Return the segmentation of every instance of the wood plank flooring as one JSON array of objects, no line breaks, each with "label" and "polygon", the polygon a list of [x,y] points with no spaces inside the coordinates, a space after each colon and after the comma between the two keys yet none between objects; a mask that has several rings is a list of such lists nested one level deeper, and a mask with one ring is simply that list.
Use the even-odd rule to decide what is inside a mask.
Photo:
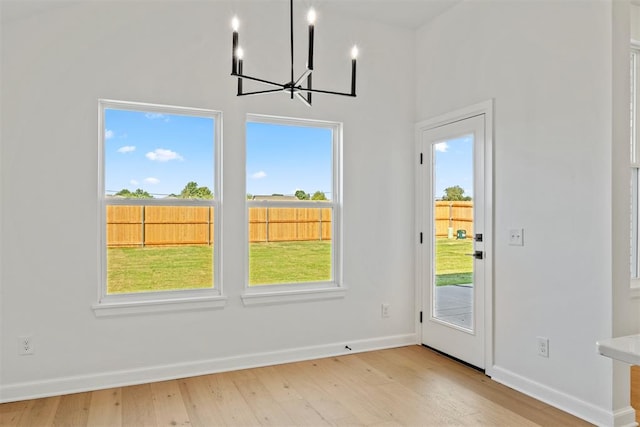
[{"label": "wood plank flooring", "polygon": [[583,426],[589,424],[577,418],[495,382],[483,374],[419,345],[252,369],[83,393],[4,404],[0,405],[0,426],[184,426],[256,426],[260,425],[289,426],[363,425],[380,427],[389,426],[434,426],[449,425],[472,426]]},{"label": "wood plank flooring", "polygon": [[630,402],[632,407],[636,410],[636,422],[640,423],[640,366],[631,366],[630,376],[631,378]]}]

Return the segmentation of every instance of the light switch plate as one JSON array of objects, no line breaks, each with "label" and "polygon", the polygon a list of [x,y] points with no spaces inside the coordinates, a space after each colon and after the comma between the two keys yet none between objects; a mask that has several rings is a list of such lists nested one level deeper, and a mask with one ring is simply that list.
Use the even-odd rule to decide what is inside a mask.
[{"label": "light switch plate", "polygon": [[509,232],[509,245],[514,246],[522,246],[524,245],[523,236],[523,229],[519,228],[521,229],[510,229]]}]

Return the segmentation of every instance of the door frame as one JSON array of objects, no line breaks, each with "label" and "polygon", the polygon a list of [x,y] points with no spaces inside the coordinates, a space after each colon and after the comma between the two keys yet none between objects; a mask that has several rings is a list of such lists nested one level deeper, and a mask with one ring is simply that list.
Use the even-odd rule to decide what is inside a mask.
[{"label": "door frame", "polygon": [[[493,254],[494,233],[493,228],[494,223],[493,208],[493,121],[494,99],[489,100],[436,116],[415,124],[415,155],[416,161],[414,170],[415,182],[415,234],[416,238],[415,255],[415,307],[416,317],[415,327],[418,343],[422,344],[422,333],[421,312],[426,313],[427,307],[423,307],[425,292],[425,278],[429,276],[430,272],[426,271],[425,263],[421,262],[430,245],[421,244],[420,233],[431,233],[422,229],[426,214],[422,208],[422,203],[425,187],[420,170],[422,135],[424,131],[484,114],[485,137],[484,156],[484,216],[485,220],[484,233],[485,238],[484,245],[484,312],[484,348],[485,372],[488,376],[492,376],[494,363],[493,346],[494,339],[493,308],[493,271],[494,267]],[[425,235],[422,240],[426,242],[430,241],[431,236]]]}]

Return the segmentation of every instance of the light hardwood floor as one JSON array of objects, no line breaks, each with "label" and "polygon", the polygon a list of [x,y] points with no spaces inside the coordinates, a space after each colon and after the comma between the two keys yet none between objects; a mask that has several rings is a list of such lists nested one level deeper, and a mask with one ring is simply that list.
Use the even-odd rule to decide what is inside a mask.
[{"label": "light hardwood floor", "polygon": [[631,366],[631,385],[630,400],[631,406],[635,409],[636,413],[636,422],[640,423],[640,366]]},{"label": "light hardwood floor", "polygon": [[517,426],[577,426],[590,424],[493,381],[483,374],[419,345],[399,348],[169,381],[4,404],[0,405],[0,426],[148,426],[179,425],[202,426],[235,425],[314,426],[318,425],[425,426],[456,425]]}]

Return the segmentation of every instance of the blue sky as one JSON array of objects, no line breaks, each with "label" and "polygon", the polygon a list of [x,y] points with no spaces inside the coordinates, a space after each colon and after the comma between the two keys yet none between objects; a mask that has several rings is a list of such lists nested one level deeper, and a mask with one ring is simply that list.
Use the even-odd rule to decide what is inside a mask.
[{"label": "blue sky", "polygon": [[[140,188],[159,198],[172,194],[178,194],[190,180],[214,190],[214,120],[210,118],[114,109],[105,109],[105,194],[113,194],[123,189],[133,191]],[[300,188],[310,194],[320,190],[331,199],[332,185],[332,129],[250,122],[246,127],[247,146],[246,181],[246,192],[254,195],[293,194]]]},{"label": "blue sky", "polygon": [[246,151],[246,170],[247,174],[246,183],[247,193],[254,195],[289,194],[294,194],[296,190],[302,190],[312,195],[315,191],[322,191],[330,200],[332,189],[332,129],[322,128],[249,122],[246,127],[247,146]]},{"label": "blue sky", "polygon": [[152,113],[112,109],[106,109],[105,114],[105,186],[106,194],[113,194],[123,189],[135,190],[140,188],[157,197],[162,197],[172,193],[179,194],[188,181],[195,181],[201,186],[206,186],[214,192],[214,122],[212,118]]},{"label": "blue sky", "polygon": [[473,197],[473,135],[465,135],[457,138],[444,141],[434,144],[435,198],[439,199],[443,197],[445,188],[451,187],[457,185],[463,188],[465,191],[464,195]]},{"label": "blue sky", "polygon": [[[210,118],[112,109],[106,109],[105,114],[105,184],[106,194],[113,194],[123,189],[133,191],[140,188],[157,197],[180,193],[188,181],[193,181],[214,191],[214,119]],[[249,122],[246,126],[246,192],[254,195],[291,194],[300,189],[310,194],[322,190],[330,200],[332,189],[332,129],[323,128]],[[472,180],[472,134],[434,144],[435,198],[441,198],[446,187],[460,185],[465,191],[465,195],[473,196]]]}]

